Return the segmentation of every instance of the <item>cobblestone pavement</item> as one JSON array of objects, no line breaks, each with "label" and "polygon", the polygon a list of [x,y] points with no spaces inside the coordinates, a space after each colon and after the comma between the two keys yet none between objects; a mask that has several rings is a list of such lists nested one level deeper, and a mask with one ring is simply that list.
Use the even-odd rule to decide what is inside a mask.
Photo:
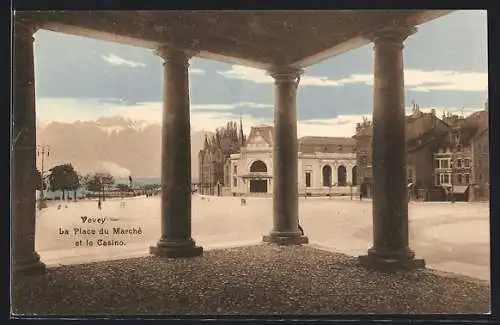
[{"label": "cobblestone pavement", "polygon": [[487,313],[490,309],[490,291],[488,282],[461,276],[446,276],[430,270],[419,270],[412,272],[387,274],[367,270],[359,266],[356,258],[309,247],[282,247],[262,244],[255,246],[207,251],[203,256],[189,259],[165,259],[151,256],[61,267],[50,269],[47,275],[16,281],[12,289],[14,313],[28,315],[100,315],[104,316],[137,314],[190,315],[280,315],[357,314],[452,314],[463,313],[468,314]]}]

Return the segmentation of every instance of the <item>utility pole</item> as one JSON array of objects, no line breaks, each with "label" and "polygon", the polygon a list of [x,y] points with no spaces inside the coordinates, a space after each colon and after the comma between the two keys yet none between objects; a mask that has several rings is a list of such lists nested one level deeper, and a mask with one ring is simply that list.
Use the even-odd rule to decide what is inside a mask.
[{"label": "utility pole", "polygon": [[44,165],[44,159],[46,154],[48,158],[50,154],[50,146],[46,145],[37,145],[37,157],[41,156],[41,171],[40,171],[42,182],[42,186],[40,194],[40,197],[38,205],[39,210],[40,210],[47,207],[47,204],[45,200],[44,192],[44,188],[46,184],[45,181],[44,172],[45,174]]}]

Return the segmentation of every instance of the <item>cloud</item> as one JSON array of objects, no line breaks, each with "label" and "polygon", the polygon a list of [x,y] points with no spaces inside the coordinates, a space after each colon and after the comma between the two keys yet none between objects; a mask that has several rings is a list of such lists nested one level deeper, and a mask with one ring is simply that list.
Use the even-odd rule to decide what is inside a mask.
[{"label": "cloud", "polygon": [[202,69],[196,68],[189,68],[189,73],[194,74],[205,74],[205,73]]},{"label": "cloud", "polygon": [[101,55],[101,58],[107,62],[113,65],[124,65],[128,66],[132,68],[140,67],[144,67],[145,65],[144,63],[136,62],[128,60],[125,59],[113,54],[108,54],[110,55]]},{"label": "cloud", "polygon": [[[486,91],[488,84],[488,74],[477,72],[443,71],[438,70],[432,71],[427,71],[408,69],[405,72],[405,85],[408,90],[413,91],[427,92],[434,91]],[[309,76],[305,74],[300,81],[300,86],[317,86],[322,87],[326,86],[335,87],[353,84],[373,85],[373,74],[353,74],[345,78],[334,79],[324,76]],[[236,65],[232,65],[231,69],[226,71],[217,71],[217,73],[227,78],[250,81],[256,83],[273,83],[273,79],[269,76],[265,70]]]},{"label": "cloud", "polygon": [[123,178],[127,177],[131,175],[130,170],[121,166],[120,166],[113,162],[105,161],[101,161],[90,168],[90,171],[86,171],[86,173],[108,173],[117,178]]},{"label": "cloud", "polygon": [[[38,98],[37,103],[37,124],[43,125],[53,121],[71,123],[77,120],[95,120],[100,117],[120,116],[137,121],[143,121],[153,124],[161,124],[162,118],[162,102],[149,102],[137,103],[133,106],[108,102],[97,99],[51,98]],[[361,122],[364,116],[371,119],[371,114],[355,115],[344,114],[330,119],[314,119],[298,121],[298,136],[308,135],[315,136],[352,136],[357,122]],[[210,109],[206,111],[202,109],[191,112],[191,130],[196,131],[203,130],[212,131],[230,121],[239,119],[239,115],[232,113],[229,109],[242,105],[259,105],[263,107],[272,107],[272,104],[256,104],[244,102],[231,104],[196,104],[191,107],[205,108]],[[475,111],[482,109],[481,107],[460,108],[454,107],[425,107],[419,109],[424,112],[429,112],[434,108],[439,118],[444,111],[458,113],[463,112],[465,116]],[[244,129],[247,134],[251,126],[262,124],[273,124],[272,118],[259,118],[246,114],[242,115]],[[408,115],[412,109],[410,106],[405,108]],[[214,111],[214,107],[219,109]]]},{"label": "cloud", "polygon": [[405,70],[405,83],[410,90],[427,92],[432,91],[485,91],[488,86],[488,73],[449,71],[432,71],[410,70]]},{"label": "cloud", "polygon": [[231,110],[240,107],[261,108],[272,108],[275,106],[271,104],[266,104],[247,102],[239,102],[241,103],[223,104],[191,104],[191,109],[194,109],[199,111],[202,110]]},{"label": "cloud", "polygon": [[[108,55],[101,55],[101,58],[107,62],[113,65],[125,65],[131,67],[131,68],[144,67],[147,65],[143,63],[127,60],[114,54],[110,54]],[[201,69],[197,68],[189,68],[189,73],[192,74],[202,75],[205,74],[205,71]]]}]

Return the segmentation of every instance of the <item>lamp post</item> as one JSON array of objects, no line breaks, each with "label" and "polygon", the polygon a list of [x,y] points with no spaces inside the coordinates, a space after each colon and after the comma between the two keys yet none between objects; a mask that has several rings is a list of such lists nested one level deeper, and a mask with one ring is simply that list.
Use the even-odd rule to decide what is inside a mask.
[{"label": "lamp post", "polygon": [[101,196],[103,197],[104,195],[103,190],[104,192],[103,183],[103,182],[101,178],[98,178],[97,181],[99,185],[98,191],[99,189],[98,202],[98,206],[100,210],[102,203]]},{"label": "lamp post", "polygon": [[38,205],[39,210],[44,209],[42,208],[47,208],[47,204],[45,200],[44,192],[44,188],[46,184],[45,182],[44,175],[45,172],[44,167],[44,159],[46,154],[48,158],[50,154],[50,146],[46,145],[37,145],[37,156],[40,157],[41,155],[41,173],[40,171],[42,182],[42,186],[40,194],[40,197]]}]

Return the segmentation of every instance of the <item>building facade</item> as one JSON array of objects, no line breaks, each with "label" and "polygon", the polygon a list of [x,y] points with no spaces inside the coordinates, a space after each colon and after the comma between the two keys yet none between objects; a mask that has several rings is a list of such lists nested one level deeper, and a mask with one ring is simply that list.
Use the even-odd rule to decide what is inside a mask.
[{"label": "building facade", "polygon": [[[349,195],[357,192],[357,172],[355,146],[355,140],[351,138],[329,137],[301,137],[297,142],[299,151],[298,158],[298,191],[300,195],[315,196],[342,195]],[[231,155],[225,165],[225,186],[232,195],[271,195],[273,191],[273,151],[274,127],[264,125],[252,127],[245,146],[241,148],[240,153]]]},{"label": "building facade", "polygon": [[[429,113],[422,113],[415,104],[412,114],[406,117],[406,147],[407,157],[406,162],[408,185],[411,198],[426,200],[487,200],[489,196],[489,162],[488,131],[488,110],[478,111],[465,118],[457,115],[443,114],[442,118],[438,118],[434,110]],[[371,166],[372,126],[371,122],[365,119],[362,123],[358,123],[355,137],[357,145],[356,150],[357,163],[359,170],[359,181],[367,190],[366,195],[371,197]]]}]

